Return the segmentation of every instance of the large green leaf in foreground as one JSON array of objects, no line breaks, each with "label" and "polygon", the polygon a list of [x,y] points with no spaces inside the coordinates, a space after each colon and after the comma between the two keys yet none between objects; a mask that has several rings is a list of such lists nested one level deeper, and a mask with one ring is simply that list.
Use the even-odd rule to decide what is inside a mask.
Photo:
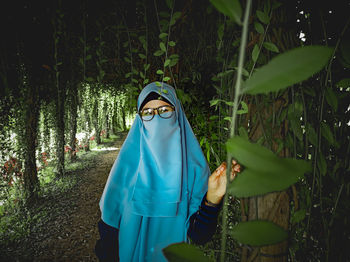
[{"label": "large green leaf in foreground", "polygon": [[257,144],[249,142],[249,141],[243,138],[237,136],[228,140],[226,144],[228,152],[245,168],[228,187],[228,192],[238,197],[246,197],[265,194],[271,192],[284,190],[299,180],[307,171],[311,170],[310,164],[305,161],[288,158],[281,158],[277,156],[272,152],[266,148]]},{"label": "large green leaf in foreground", "polygon": [[300,47],[286,52],[275,57],[267,64],[257,69],[257,70],[245,83],[243,91],[244,93],[253,94],[257,94],[266,93],[279,90],[287,87],[307,79],[322,69],[327,63],[331,56],[333,49],[328,47],[320,46],[309,46],[305,47]]},{"label": "large green leaf in foreground", "polygon": [[216,9],[225,15],[230,17],[232,18],[240,25],[242,24],[241,19],[242,13],[242,9],[239,1],[237,0],[210,0],[210,2],[214,5]]},{"label": "large green leaf in foreground", "polygon": [[288,237],[288,233],[283,229],[275,224],[269,221],[256,220],[254,221],[242,222],[233,227],[230,231],[230,235],[239,242],[245,244],[253,246],[259,246],[275,244],[284,240]]},{"label": "large green leaf in foreground", "polygon": [[198,248],[196,246],[185,243],[178,243],[170,245],[163,249],[163,252],[168,261],[173,262],[210,262],[209,258],[205,256],[203,252]]}]

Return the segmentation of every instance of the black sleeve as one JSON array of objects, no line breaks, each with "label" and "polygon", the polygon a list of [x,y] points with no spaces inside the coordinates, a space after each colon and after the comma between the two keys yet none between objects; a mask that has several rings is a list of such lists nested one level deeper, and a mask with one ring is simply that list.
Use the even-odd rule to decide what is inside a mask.
[{"label": "black sleeve", "polygon": [[196,244],[204,244],[209,241],[212,237],[216,230],[217,222],[217,218],[222,205],[222,202],[216,207],[209,206],[205,204],[206,194],[205,194],[200,205],[199,210],[190,217],[190,223],[189,228],[187,234],[190,239]]},{"label": "black sleeve", "polygon": [[118,236],[119,230],[116,228],[110,226],[105,223],[101,220],[98,222],[98,226],[100,237],[100,239],[96,241],[95,249],[95,253],[98,258],[100,262],[114,262],[119,261],[119,251]]}]

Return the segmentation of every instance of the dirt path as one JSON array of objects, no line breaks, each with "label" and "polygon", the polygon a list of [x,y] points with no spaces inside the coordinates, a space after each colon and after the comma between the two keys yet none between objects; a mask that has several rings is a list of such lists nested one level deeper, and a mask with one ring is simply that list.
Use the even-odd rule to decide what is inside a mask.
[{"label": "dirt path", "polygon": [[121,146],[125,138],[126,134],[122,134],[121,138],[112,146],[118,149],[111,150],[106,153],[102,154],[97,157],[96,166],[92,168],[82,176],[81,181],[75,191],[69,193],[69,198],[76,199],[75,203],[70,207],[66,207],[70,210],[66,214],[62,214],[50,222],[48,230],[53,232],[45,239],[35,245],[36,253],[32,261],[98,261],[94,253],[94,248],[96,241],[99,238],[97,224],[100,218],[100,212],[98,204],[110,170],[119,152]]}]

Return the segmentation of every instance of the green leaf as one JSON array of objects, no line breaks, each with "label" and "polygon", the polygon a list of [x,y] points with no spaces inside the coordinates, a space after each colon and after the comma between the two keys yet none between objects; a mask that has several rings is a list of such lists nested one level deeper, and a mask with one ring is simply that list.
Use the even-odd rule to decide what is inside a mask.
[{"label": "green leaf", "polygon": [[149,79],[145,79],[143,82],[144,85],[148,83],[149,81]]},{"label": "green leaf", "polygon": [[162,42],[160,42],[159,47],[160,45],[160,49],[164,52],[166,52],[166,48],[164,43]]},{"label": "green leaf", "polygon": [[168,36],[168,34],[166,33],[161,33],[160,35],[159,33],[159,38],[162,39]]},{"label": "green leaf", "polygon": [[298,160],[290,158],[281,158],[277,156],[272,152],[266,148],[258,144],[252,143],[241,137],[235,136],[227,141],[226,146],[228,151],[244,168],[243,172],[229,185],[229,192],[235,196],[240,197],[246,197],[265,194],[271,192],[284,190],[299,180],[307,171],[311,170],[309,163],[302,160]]},{"label": "green leaf", "polygon": [[291,220],[292,224],[298,223],[304,219],[306,215],[306,210],[304,209],[300,209],[302,210],[299,210],[293,213]]},{"label": "green leaf", "polygon": [[169,46],[173,47],[177,44],[173,41],[169,41],[168,45],[169,43]]},{"label": "green leaf", "polygon": [[176,243],[170,245],[163,249],[164,256],[166,257],[169,262],[209,262],[209,258],[198,248],[196,246],[185,243]]},{"label": "green leaf", "polygon": [[332,88],[328,87],[326,89],[326,94],[325,92],[327,103],[332,107],[333,111],[337,111],[338,105],[338,100]]},{"label": "green leaf", "polygon": [[321,132],[323,137],[332,145],[334,145],[335,140],[332,132],[330,128],[326,123],[322,122],[321,123]]},{"label": "green leaf", "polygon": [[264,42],[263,45],[267,50],[277,53],[279,53],[279,50],[275,44],[270,42]]},{"label": "green leaf", "polygon": [[286,52],[275,57],[266,65],[258,69],[245,83],[244,92],[250,94],[266,93],[279,90],[305,80],[322,69],[328,61],[333,51],[332,48],[321,46],[308,46],[306,47],[300,47]]},{"label": "green leaf", "polygon": [[154,56],[160,56],[164,54],[164,51],[162,50],[156,50],[158,51],[154,52]]},{"label": "green leaf", "polygon": [[131,61],[128,57],[124,57],[124,59],[127,63],[131,63]]},{"label": "green leaf", "polygon": [[170,77],[167,76],[163,78],[163,81],[166,82],[170,80]]},{"label": "green leaf", "polygon": [[257,10],[256,13],[257,16],[260,21],[265,24],[269,24],[270,20],[269,16],[265,13],[259,10]]},{"label": "green leaf", "polygon": [[254,26],[255,30],[260,34],[264,34],[264,29],[262,25],[260,24],[262,23],[256,22],[255,21]]},{"label": "green leaf", "polygon": [[212,106],[216,105],[221,101],[223,100],[217,99],[213,99],[215,100],[210,100],[210,106]]},{"label": "green leaf", "polygon": [[140,53],[138,54],[141,59],[146,59],[146,56],[143,54]]},{"label": "green leaf", "polygon": [[241,137],[247,140],[249,139],[248,131],[242,126],[241,127],[240,126],[238,130],[240,137]]},{"label": "green leaf", "polygon": [[163,71],[159,69],[159,70],[156,71],[157,74],[162,75],[165,73]]},{"label": "green leaf", "polygon": [[149,69],[150,65],[151,64],[144,64],[144,70],[148,71],[147,70]]},{"label": "green leaf", "polygon": [[257,61],[259,54],[259,48],[257,44],[255,44],[252,52],[252,59],[255,63]]},{"label": "green leaf", "polygon": [[294,134],[301,142],[303,139],[303,135],[301,127],[301,122],[300,117],[297,112],[295,112],[293,103],[291,104],[288,109],[288,118]]},{"label": "green leaf", "polygon": [[179,19],[181,17],[182,13],[180,12],[175,12],[173,15],[172,20],[175,20],[173,22],[175,23],[177,19]]},{"label": "green leaf", "polygon": [[166,61],[164,63],[164,67],[166,67],[170,64],[171,60],[170,59],[166,59]]},{"label": "green leaf", "polygon": [[214,5],[216,9],[225,15],[230,17],[235,20],[237,24],[241,25],[242,24],[241,19],[242,13],[242,9],[239,1],[237,0],[210,0],[210,2]]},{"label": "green leaf", "polygon": [[231,122],[232,120],[233,119],[229,116],[225,117],[224,116],[224,120]]},{"label": "green leaf", "polygon": [[275,244],[287,239],[288,233],[284,229],[270,221],[258,220],[252,220],[254,221],[242,222],[239,223],[230,230],[230,235],[239,242],[247,245],[256,246],[261,246]]},{"label": "green leaf", "polygon": [[325,176],[327,172],[327,164],[325,158],[321,152],[318,155],[317,161],[317,165],[320,172],[323,176]]},{"label": "green leaf", "polygon": [[95,80],[91,77],[87,77],[85,80],[89,82],[93,82]]},{"label": "green leaf", "polygon": [[307,137],[310,143],[315,146],[317,145],[318,138],[314,128],[309,124],[307,122],[306,129]]},{"label": "green leaf", "polygon": [[140,73],[141,78],[145,78],[145,76],[143,72],[141,70]]},{"label": "green leaf", "polygon": [[244,114],[248,113],[248,108],[247,104],[243,101],[241,101],[242,109],[238,110],[237,109],[237,114]]},{"label": "green leaf", "polygon": [[346,78],[341,80],[335,85],[340,88],[346,89],[350,87],[350,78]]}]

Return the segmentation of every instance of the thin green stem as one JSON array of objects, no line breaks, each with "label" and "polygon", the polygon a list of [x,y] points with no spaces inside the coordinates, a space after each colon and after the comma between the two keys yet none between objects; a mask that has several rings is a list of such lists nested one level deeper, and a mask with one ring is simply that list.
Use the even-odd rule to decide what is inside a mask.
[{"label": "thin green stem", "polygon": [[[243,23],[242,38],[241,36],[240,50],[238,60],[238,65],[237,76],[235,86],[234,101],[232,117],[231,119],[230,138],[234,137],[235,131],[235,125],[237,116],[238,104],[240,94],[241,90],[241,86],[243,67],[245,54],[245,50],[247,42],[248,30],[248,20],[250,12],[251,6],[251,0],[247,0]],[[221,262],[225,262],[226,251],[227,229],[228,203],[228,193],[226,193],[224,198],[223,211],[223,218],[222,223],[223,229],[221,241]],[[231,161],[232,157],[228,152],[227,157],[227,172],[226,172],[228,184],[226,185],[228,186],[230,179]]]}]

